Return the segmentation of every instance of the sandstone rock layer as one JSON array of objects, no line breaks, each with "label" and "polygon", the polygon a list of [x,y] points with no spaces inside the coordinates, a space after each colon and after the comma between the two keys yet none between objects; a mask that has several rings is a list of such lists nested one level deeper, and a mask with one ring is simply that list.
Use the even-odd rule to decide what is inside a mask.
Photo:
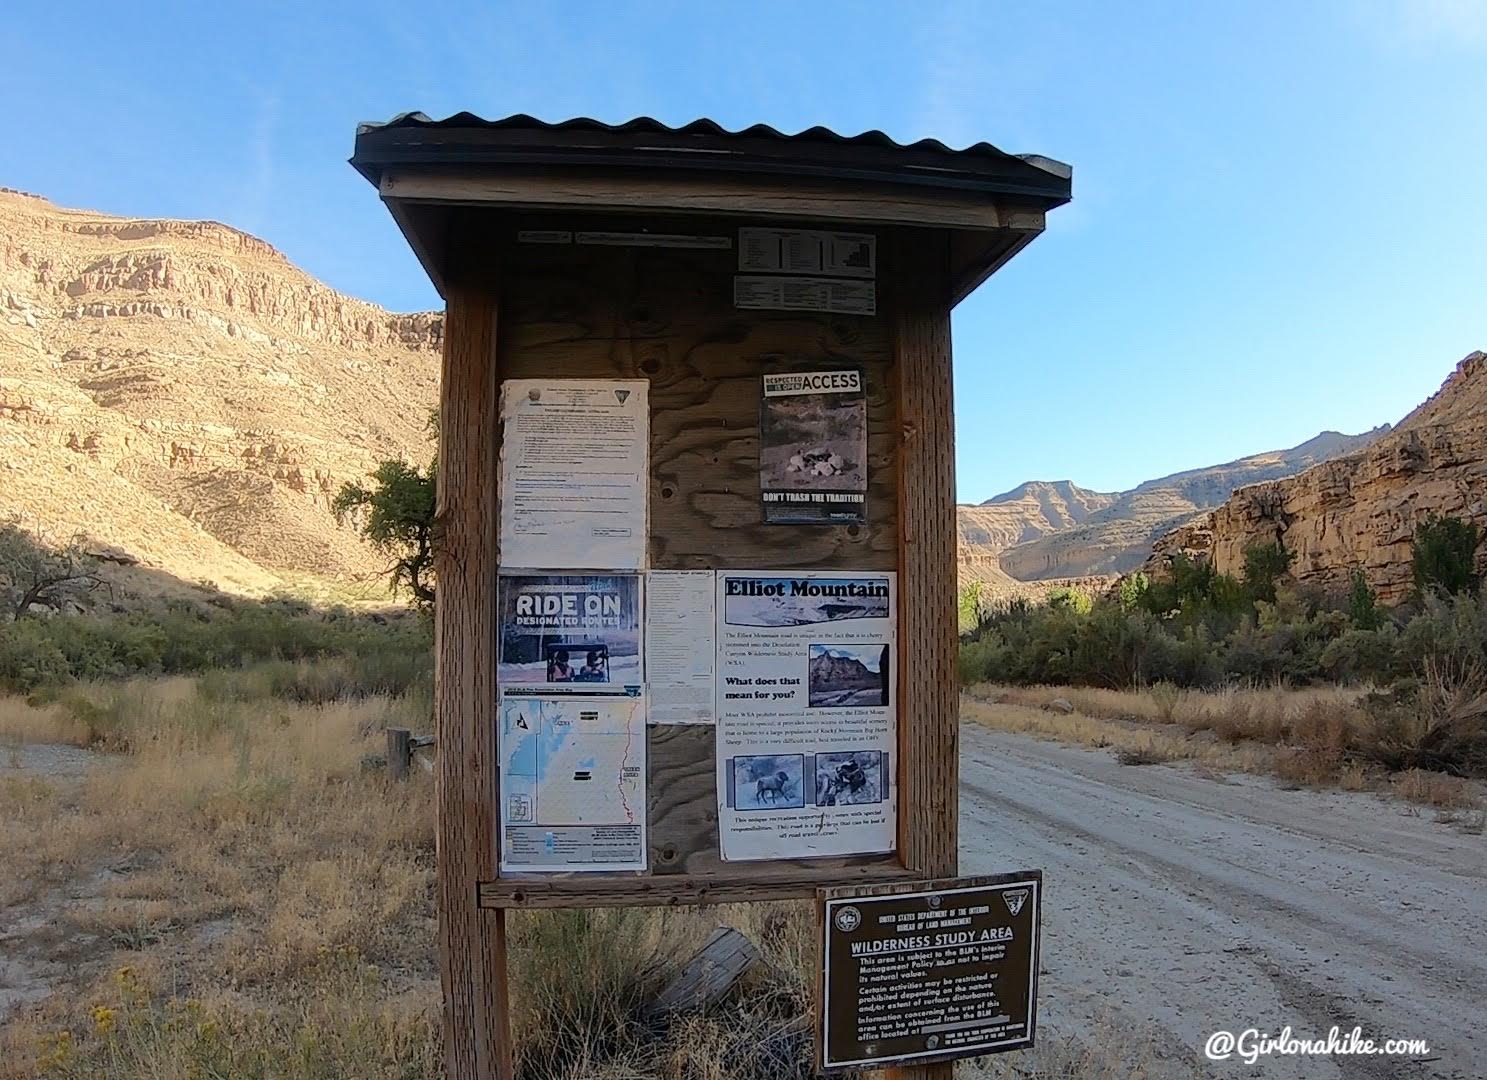
[{"label": "sandstone rock layer", "polygon": [[299,271],[267,243],[216,222],[126,219],[58,208],[38,197],[0,190],[0,517],[16,517],[41,534],[59,538],[81,532],[173,577],[250,594],[273,590],[307,575],[334,584],[370,583],[383,563],[350,528],[336,524],[329,505],[343,481],[362,478],[384,457],[426,461],[431,450],[423,425],[437,398],[440,314],[397,315],[336,292]]},{"label": "sandstone rock layer", "polygon": [[[1203,519],[1160,539],[1148,568],[1159,573],[1177,552],[1210,559],[1220,571],[1237,574],[1242,568],[1245,548],[1256,543],[1279,541],[1295,555],[1290,573],[1300,583],[1337,591],[1346,587],[1354,569],[1361,569],[1382,600],[1392,603],[1404,599],[1412,589],[1412,548],[1416,525],[1433,513],[1471,520],[1487,530],[1487,355],[1476,351],[1463,359],[1438,392],[1387,434],[1364,449],[1324,463],[1286,479],[1243,487]],[[1487,550],[1478,550],[1479,565],[1487,570]]]}]

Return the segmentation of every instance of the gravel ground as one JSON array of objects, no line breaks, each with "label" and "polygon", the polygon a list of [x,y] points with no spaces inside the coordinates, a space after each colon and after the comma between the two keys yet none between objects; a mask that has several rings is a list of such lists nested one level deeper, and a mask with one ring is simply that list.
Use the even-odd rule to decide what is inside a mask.
[{"label": "gravel ground", "polygon": [[[965,875],[1041,867],[1045,874],[1043,973],[1040,984],[1040,1033],[1093,1039],[1112,1019],[1153,1032],[1153,1076],[1288,1077],[1481,1080],[1487,1066],[1487,839],[1435,821],[1435,813],[1367,794],[1282,789],[1268,779],[1245,776],[1215,779],[1178,766],[1121,766],[1108,754],[965,725],[962,731],[961,870]],[[1426,1058],[1269,1056],[1252,1068],[1238,1059],[1212,1064],[1203,1057],[1204,1042],[1214,1030],[1279,1032],[1289,1024],[1297,1037],[1325,1037],[1332,1026],[1361,1028],[1364,1037],[1425,1039],[1431,1048]]]}]

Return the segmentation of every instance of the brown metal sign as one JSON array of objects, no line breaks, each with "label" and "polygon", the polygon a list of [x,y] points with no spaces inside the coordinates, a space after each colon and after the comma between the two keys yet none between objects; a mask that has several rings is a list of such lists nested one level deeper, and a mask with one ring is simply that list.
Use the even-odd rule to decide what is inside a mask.
[{"label": "brown metal sign", "polygon": [[818,1060],[824,1069],[939,1061],[1029,1047],[1034,1039],[1042,878],[1040,870],[1009,875],[954,879],[863,889],[823,890],[819,895],[823,925],[822,970],[818,1008]]}]

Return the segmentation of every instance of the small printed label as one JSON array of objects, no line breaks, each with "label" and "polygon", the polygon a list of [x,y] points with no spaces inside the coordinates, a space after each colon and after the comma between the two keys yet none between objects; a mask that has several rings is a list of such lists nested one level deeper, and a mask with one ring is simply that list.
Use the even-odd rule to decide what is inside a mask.
[{"label": "small printed label", "polygon": [[705,236],[674,234],[660,234],[625,232],[577,232],[575,241],[581,245],[679,248],[696,249],[732,249],[732,239],[726,236]]},{"label": "small printed label", "polygon": [[517,239],[520,243],[543,244],[568,244],[573,242],[573,233],[569,231],[547,230],[524,230],[517,232]]},{"label": "small printed label", "polygon": [[875,287],[872,282],[840,281],[821,278],[737,275],[734,279],[734,304],[736,308],[745,309],[824,311],[837,313],[870,315],[875,314]]},{"label": "small printed label", "polygon": [[754,273],[780,273],[873,279],[876,275],[876,238],[870,234],[812,230],[741,228],[739,232],[739,270]]}]

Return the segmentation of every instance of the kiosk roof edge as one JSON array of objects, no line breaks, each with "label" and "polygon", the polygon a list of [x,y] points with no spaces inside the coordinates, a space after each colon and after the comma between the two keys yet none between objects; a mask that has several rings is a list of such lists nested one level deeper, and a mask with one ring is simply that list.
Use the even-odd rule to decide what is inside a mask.
[{"label": "kiosk roof edge", "polygon": [[376,186],[388,171],[401,166],[574,165],[763,174],[785,177],[833,178],[1016,196],[1050,209],[1071,198],[1071,167],[1038,154],[1010,154],[984,141],[956,150],[933,138],[904,144],[875,129],[848,137],[818,125],[791,135],[762,124],[735,131],[703,118],[675,128],[646,116],[615,125],[580,117],[552,124],[523,113],[489,120],[464,111],[438,121],[413,111],[384,122],[358,124],[351,165]]},{"label": "kiosk roof edge", "polygon": [[790,135],[763,124],[733,131],[705,118],[678,127],[644,116],[616,125],[582,117],[551,124],[523,113],[490,120],[463,111],[438,121],[418,112],[357,126],[352,164],[378,191],[441,296],[452,274],[454,220],[469,221],[468,208],[560,221],[527,228],[572,228],[569,222],[649,218],[643,230],[676,231],[675,222],[703,218],[733,219],[723,230],[745,223],[777,227],[912,231],[915,245],[937,247],[944,252],[942,303],[952,308],[1044,230],[1046,212],[1071,200],[1072,168],[1039,154],[1011,154],[983,141],[958,150],[930,138],[904,145],[877,130],[846,136],[817,125]]}]

